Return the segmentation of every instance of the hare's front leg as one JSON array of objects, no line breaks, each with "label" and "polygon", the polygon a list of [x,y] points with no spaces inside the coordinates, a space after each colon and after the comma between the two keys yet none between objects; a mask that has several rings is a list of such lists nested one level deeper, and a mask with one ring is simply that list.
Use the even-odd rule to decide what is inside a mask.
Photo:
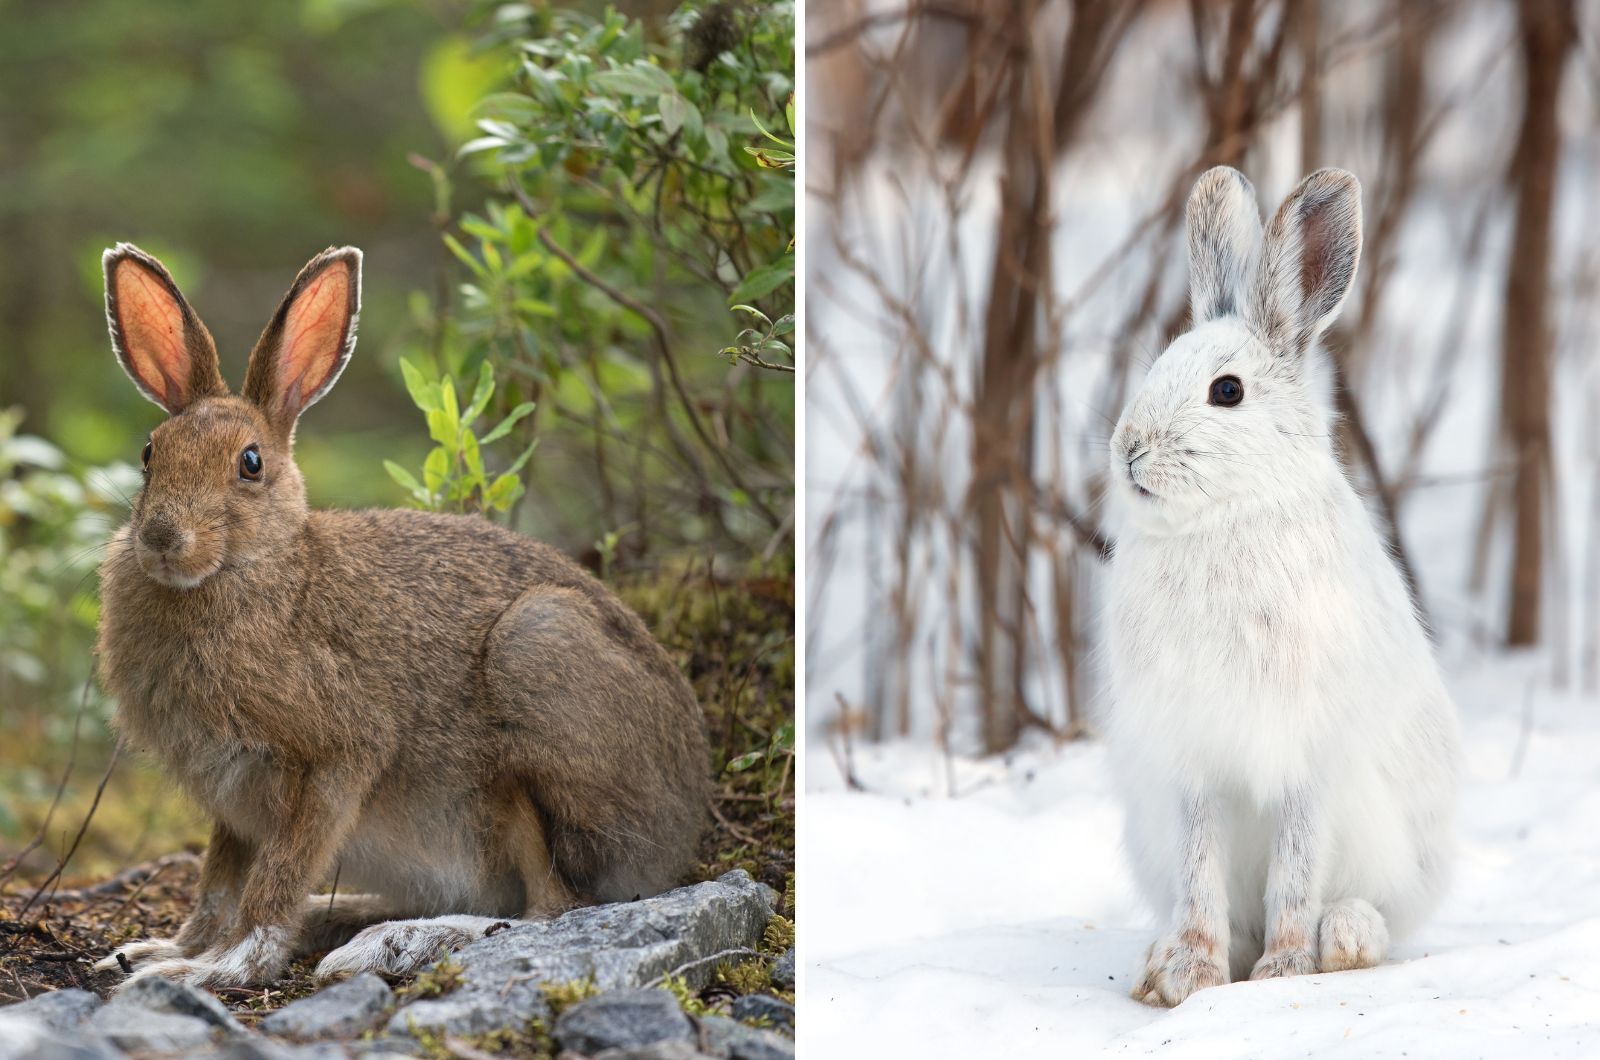
[{"label": "hare's front leg", "polygon": [[1322,888],[1325,836],[1314,795],[1303,789],[1287,793],[1278,807],[1275,836],[1265,895],[1266,929],[1265,950],[1251,973],[1251,980],[1315,973],[1318,969],[1318,930],[1322,912]]},{"label": "hare's front leg", "polygon": [[1184,802],[1182,821],[1182,844],[1179,893],[1170,930],[1148,950],[1143,976],[1131,994],[1135,999],[1151,1005],[1175,1006],[1200,989],[1228,983],[1227,959],[1229,936],[1227,897],[1219,810],[1213,795],[1190,794]]},{"label": "hare's front leg", "polygon": [[319,769],[308,769],[283,778],[283,803],[262,817],[263,832],[254,847],[233,916],[218,931],[204,951],[192,956],[163,960],[141,967],[133,978],[154,975],[207,987],[252,985],[275,980],[294,955],[293,946],[301,930],[307,892],[324,874],[353,824],[367,785],[348,773]]},{"label": "hare's front leg", "polygon": [[219,822],[214,826],[202,867],[193,911],[173,939],[151,939],[124,945],[94,965],[95,970],[116,969],[126,962],[135,968],[156,961],[196,955],[217,941],[233,917],[250,858],[250,844]]}]

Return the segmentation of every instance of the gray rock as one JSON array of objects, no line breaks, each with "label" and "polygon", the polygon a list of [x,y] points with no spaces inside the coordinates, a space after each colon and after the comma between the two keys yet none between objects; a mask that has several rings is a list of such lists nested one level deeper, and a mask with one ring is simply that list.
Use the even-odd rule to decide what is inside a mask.
[{"label": "gray rock", "polygon": [[172,1052],[193,1051],[211,1043],[217,1027],[199,1017],[157,1011],[129,1003],[119,998],[96,1011],[85,1027],[102,1036],[123,1051]]},{"label": "gray rock", "polygon": [[113,1004],[131,1005],[161,1013],[196,1018],[231,1035],[244,1035],[246,1030],[220,1001],[209,993],[188,985],[152,975],[133,980],[119,992]]},{"label": "gray rock", "polygon": [[795,947],[791,946],[786,951],[772,966],[770,974],[771,981],[775,987],[784,990],[793,990],[796,983],[795,963],[796,957]]},{"label": "gray rock", "polygon": [[345,1043],[350,1056],[370,1060],[385,1060],[392,1057],[421,1056],[422,1049],[415,1039],[408,1036],[387,1035],[368,1040],[359,1040]]},{"label": "gray rock", "polygon": [[56,1031],[65,1031],[77,1028],[104,1003],[96,994],[80,989],[63,989],[42,994],[0,1010],[5,1016],[24,1016],[42,1023],[46,1027]]},{"label": "gray rock", "polygon": [[758,993],[739,997],[734,1000],[731,1009],[733,1017],[738,1020],[767,1020],[772,1026],[786,1028],[792,1031],[795,1023],[795,1009],[793,1005],[771,996]]},{"label": "gray rock", "polygon": [[563,1048],[591,1056],[606,1050],[638,1048],[665,1041],[687,1040],[695,1029],[673,995],[662,989],[639,989],[611,992],[579,1002],[562,1013],[554,1025],[553,1036]]},{"label": "gray rock", "polygon": [[659,1042],[641,1047],[607,1049],[594,1055],[593,1060],[709,1060],[706,1055],[701,1053],[685,1040]]},{"label": "gray rock", "polygon": [[194,1054],[197,1060],[348,1060],[352,1053],[343,1043],[326,1042],[304,1045],[289,1044],[257,1036],[225,1040],[221,1045],[205,1053]]},{"label": "gray rock", "polygon": [[791,1060],[795,1055],[795,1045],[792,1040],[769,1030],[754,1028],[723,1016],[706,1016],[701,1019],[701,1029],[708,1051],[717,1056],[738,1060]]},{"label": "gray rock", "polygon": [[463,966],[462,985],[445,997],[416,1001],[397,1010],[387,1025],[391,1033],[404,1034],[412,1027],[461,1035],[479,1034],[502,1027],[521,1027],[529,1018],[548,1018],[550,1010],[539,984],[591,979],[601,991],[642,987],[679,968],[692,986],[703,986],[713,972],[714,962],[694,963],[724,950],[752,946],[760,939],[777,897],[775,892],[736,869],[715,881],[696,884],[640,901],[577,909],[551,921],[517,922],[458,951],[452,958]]},{"label": "gray rock", "polygon": [[378,1024],[394,1003],[394,995],[385,982],[375,974],[367,973],[337,984],[308,997],[295,1001],[265,1018],[259,1026],[265,1033],[303,1040],[327,1037],[352,1037]]},{"label": "gray rock", "polygon": [[102,1037],[85,1038],[72,1031],[60,1032],[39,1018],[12,1014],[21,1005],[13,1005],[0,1010],[0,1060],[120,1060],[121,1053]]},{"label": "gray rock", "polygon": [[[229,1039],[214,1049],[198,1055],[198,1060],[302,1060],[299,1050],[265,1038],[251,1037]],[[341,1050],[337,1055],[342,1060],[344,1055]]]}]

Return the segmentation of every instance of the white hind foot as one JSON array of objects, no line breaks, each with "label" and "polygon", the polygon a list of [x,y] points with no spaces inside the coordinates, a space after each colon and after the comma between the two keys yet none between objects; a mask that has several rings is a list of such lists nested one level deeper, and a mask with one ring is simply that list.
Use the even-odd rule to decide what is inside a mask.
[{"label": "white hind foot", "polygon": [[91,970],[98,971],[114,970],[121,968],[126,971],[142,964],[158,962],[183,957],[186,950],[174,939],[151,939],[145,941],[125,944],[94,964]]},{"label": "white hind foot", "polygon": [[1389,933],[1382,915],[1367,901],[1357,898],[1347,898],[1331,904],[1325,908],[1320,924],[1320,971],[1333,972],[1374,967],[1383,962],[1389,943]]},{"label": "white hind foot", "polygon": [[330,953],[319,964],[314,975],[320,981],[348,978],[368,971],[389,977],[407,976],[472,942],[517,923],[516,919],[461,915],[424,919],[392,921],[373,925],[359,932],[349,942]]}]

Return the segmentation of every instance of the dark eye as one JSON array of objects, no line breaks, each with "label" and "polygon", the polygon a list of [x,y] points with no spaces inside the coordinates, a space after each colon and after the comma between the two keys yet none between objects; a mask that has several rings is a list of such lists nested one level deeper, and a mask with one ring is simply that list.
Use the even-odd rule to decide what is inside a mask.
[{"label": "dark eye", "polygon": [[141,456],[142,458],[142,465],[147,469],[153,450],[153,443],[148,440],[146,444],[143,448]]},{"label": "dark eye", "polygon": [[241,479],[252,481],[259,481],[261,477],[263,468],[263,462],[257,446],[252,444],[241,453],[239,461],[239,475]]},{"label": "dark eye", "polygon": [[1210,386],[1209,401],[1212,405],[1224,407],[1232,407],[1238,405],[1242,400],[1244,393],[1242,384],[1238,378],[1233,376],[1223,376],[1213,381]]}]

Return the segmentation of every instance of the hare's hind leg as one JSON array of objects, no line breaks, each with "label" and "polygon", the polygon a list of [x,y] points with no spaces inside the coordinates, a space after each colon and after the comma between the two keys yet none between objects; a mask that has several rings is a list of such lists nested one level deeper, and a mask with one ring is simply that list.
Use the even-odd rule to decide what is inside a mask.
[{"label": "hare's hind leg", "polygon": [[498,785],[494,822],[495,855],[521,883],[523,898],[523,919],[538,919],[558,915],[578,905],[577,899],[556,867],[542,818],[534,804],[527,784],[513,780]]},{"label": "hare's hind leg", "polygon": [[295,947],[297,953],[311,953],[340,947],[367,926],[406,915],[408,911],[382,895],[360,894],[335,894],[330,896],[314,895],[308,897],[303,910],[300,931]]},{"label": "hare's hind leg", "polygon": [[1386,922],[1377,909],[1362,898],[1346,898],[1325,906],[1320,923],[1319,934],[1320,949],[1319,964],[1321,972],[1333,972],[1374,967],[1383,961],[1388,947],[1389,934]]},{"label": "hare's hind leg", "polygon": [[709,767],[701,711],[688,684],[638,620],[619,603],[568,588],[537,586],[526,591],[499,619],[486,639],[483,677],[491,709],[502,721],[509,767],[527,780],[555,869],[576,897],[586,902],[624,901],[665,891],[691,866],[705,811]]},{"label": "hare's hind leg", "polygon": [[[371,971],[391,977],[410,975],[443,956],[514,923],[512,919],[470,915],[454,915],[421,919],[392,920],[365,927],[321,961],[315,973],[319,980],[340,979]],[[555,867],[540,816],[521,782],[509,781],[496,785],[487,862],[492,873],[509,873],[519,881],[523,908],[522,919],[537,919],[557,915],[578,903]],[[364,906],[357,901],[367,896],[352,896],[350,913],[329,918],[347,925],[360,916],[377,912],[382,904]]]}]

